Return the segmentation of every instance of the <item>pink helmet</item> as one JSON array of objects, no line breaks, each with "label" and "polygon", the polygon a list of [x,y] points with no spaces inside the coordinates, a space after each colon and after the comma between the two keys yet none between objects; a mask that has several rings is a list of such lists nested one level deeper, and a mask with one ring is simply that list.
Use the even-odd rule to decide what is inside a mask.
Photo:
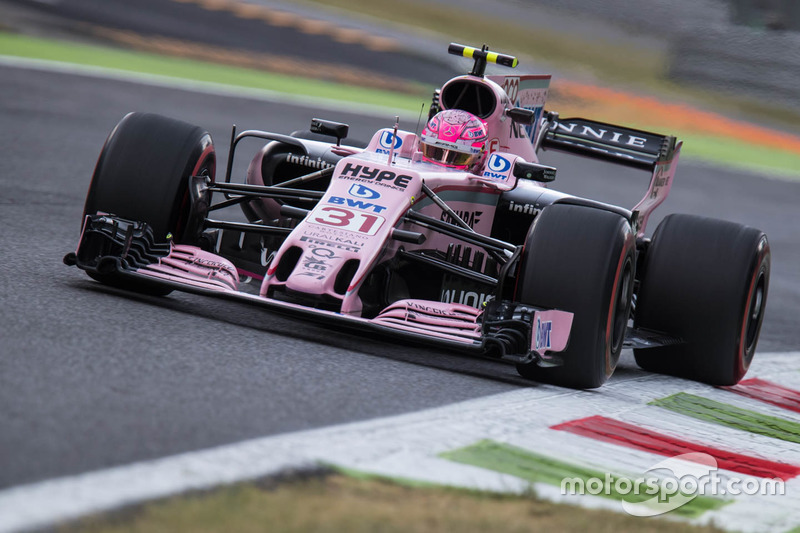
[{"label": "pink helmet", "polygon": [[483,154],[488,135],[486,125],[478,118],[472,114],[462,110],[453,109],[440,112],[430,119],[421,134],[420,147],[425,161],[452,168],[466,169],[475,164]]}]

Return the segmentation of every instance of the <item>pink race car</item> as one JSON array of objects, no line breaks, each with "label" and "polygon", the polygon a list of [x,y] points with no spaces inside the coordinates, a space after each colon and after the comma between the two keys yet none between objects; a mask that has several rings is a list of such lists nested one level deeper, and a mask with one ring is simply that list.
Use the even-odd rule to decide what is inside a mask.
[{"label": "pink race car", "polygon": [[[581,119],[562,119],[544,109],[550,76],[485,76],[487,61],[515,68],[515,57],[451,43],[449,52],[475,60],[471,73],[448,80],[435,94],[427,124],[419,134],[394,127],[377,130],[366,147],[343,144],[349,129],[345,124],[313,119],[310,131],[287,134],[234,130],[224,183],[215,181],[216,155],[209,134],[198,127],[158,115],[130,113],[110,133],[96,166],[88,193],[78,249],[64,258],[104,284],[163,296],[174,289],[247,301],[309,319],[395,335],[405,339],[513,363],[523,377],[584,389],[602,385],[614,370],[623,346],[633,347],[637,363],[644,368],[716,384],[733,385],[743,377],[753,357],[763,319],[770,272],[770,252],[766,236],[759,230],[728,222],[687,215],[669,215],[649,239],[645,235],[648,217],[669,193],[682,144],[672,137]],[[537,163],[538,150],[557,150],[641,169],[651,176],[645,197],[630,210],[549,189],[557,169]],[[247,137],[267,141],[253,157],[242,184],[231,181],[236,145]],[[239,204],[249,223],[212,219],[214,211]]]}]

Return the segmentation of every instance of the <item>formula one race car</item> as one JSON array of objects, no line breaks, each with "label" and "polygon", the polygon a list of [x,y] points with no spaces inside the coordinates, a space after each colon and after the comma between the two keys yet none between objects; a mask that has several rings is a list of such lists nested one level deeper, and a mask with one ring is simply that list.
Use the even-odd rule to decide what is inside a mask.
[{"label": "formula one race car", "polygon": [[[420,135],[394,127],[377,130],[366,147],[346,145],[348,125],[313,118],[310,131],[288,135],[258,131],[233,132],[224,183],[215,181],[216,154],[210,136],[201,128],[153,114],[129,113],[110,133],[96,166],[88,193],[78,249],[64,258],[104,284],[163,296],[174,289],[246,301],[315,321],[328,322],[514,363],[523,377],[570,387],[600,387],[614,370],[623,346],[632,347],[638,364],[645,369],[721,385],[735,384],[744,376],[754,354],[764,314],[770,271],[770,248],[763,232],[733,223],[688,215],[669,215],[649,239],[644,235],[648,218],[670,191],[681,147],[676,138],[582,119],[564,119],[544,109],[550,76],[485,76],[487,62],[516,67],[515,57],[451,43],[449,52],[475,60],[471,73],[448,80],[435,94],[428,121]],[[546,185],[555,179],[556,169],[538,163],[538,150],[557,150],[641,169],[651,176],[645,197],[631,210],[555,191]],[[237,144],[246,137],[266,140],[250,164],[242,184],[230,180]],[[249,223],[211,218],[215,211],[239,204]]]}]

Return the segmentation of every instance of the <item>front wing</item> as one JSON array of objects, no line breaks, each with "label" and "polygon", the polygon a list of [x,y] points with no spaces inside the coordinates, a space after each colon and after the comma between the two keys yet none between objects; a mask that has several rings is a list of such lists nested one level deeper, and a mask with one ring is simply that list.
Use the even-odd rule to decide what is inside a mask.
[{"label": "front wing", "polygon": [[523,364],[534,362],[542,367],[562,364],[558,354],[567,348],[573,317],[572,313],[511,302],[488,302],[482,310],[459,304],[410,299],[394,302],[372,318],[354,316],[260,296],[238,289],[239,281],[237,270],[227,259],[194,246],[155,243],[151,229],[146,224],[100,214],[87,216],[77,251],[66,255],[64,262],[122,286],[174,290],[225,298],[280,311],[287,314],[315,322],[332,323],[354,330],[366,330],[378,335],[404,339],[410,342],[438,346],[463,353]]}]

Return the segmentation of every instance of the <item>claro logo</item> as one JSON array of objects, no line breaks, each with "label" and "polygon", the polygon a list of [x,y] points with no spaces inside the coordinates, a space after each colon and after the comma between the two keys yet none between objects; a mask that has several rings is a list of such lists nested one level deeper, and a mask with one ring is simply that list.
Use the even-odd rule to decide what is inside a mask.
[{"label": "claro logo", "polygon": [[340,178],[349,179],[358,179],[369,180],[381,185],[397,188],[402,190],[406,189],[412,178],[411,176],[402,174],[399,175],[394,172],[351,163],[347,163],[339,176]]}]

